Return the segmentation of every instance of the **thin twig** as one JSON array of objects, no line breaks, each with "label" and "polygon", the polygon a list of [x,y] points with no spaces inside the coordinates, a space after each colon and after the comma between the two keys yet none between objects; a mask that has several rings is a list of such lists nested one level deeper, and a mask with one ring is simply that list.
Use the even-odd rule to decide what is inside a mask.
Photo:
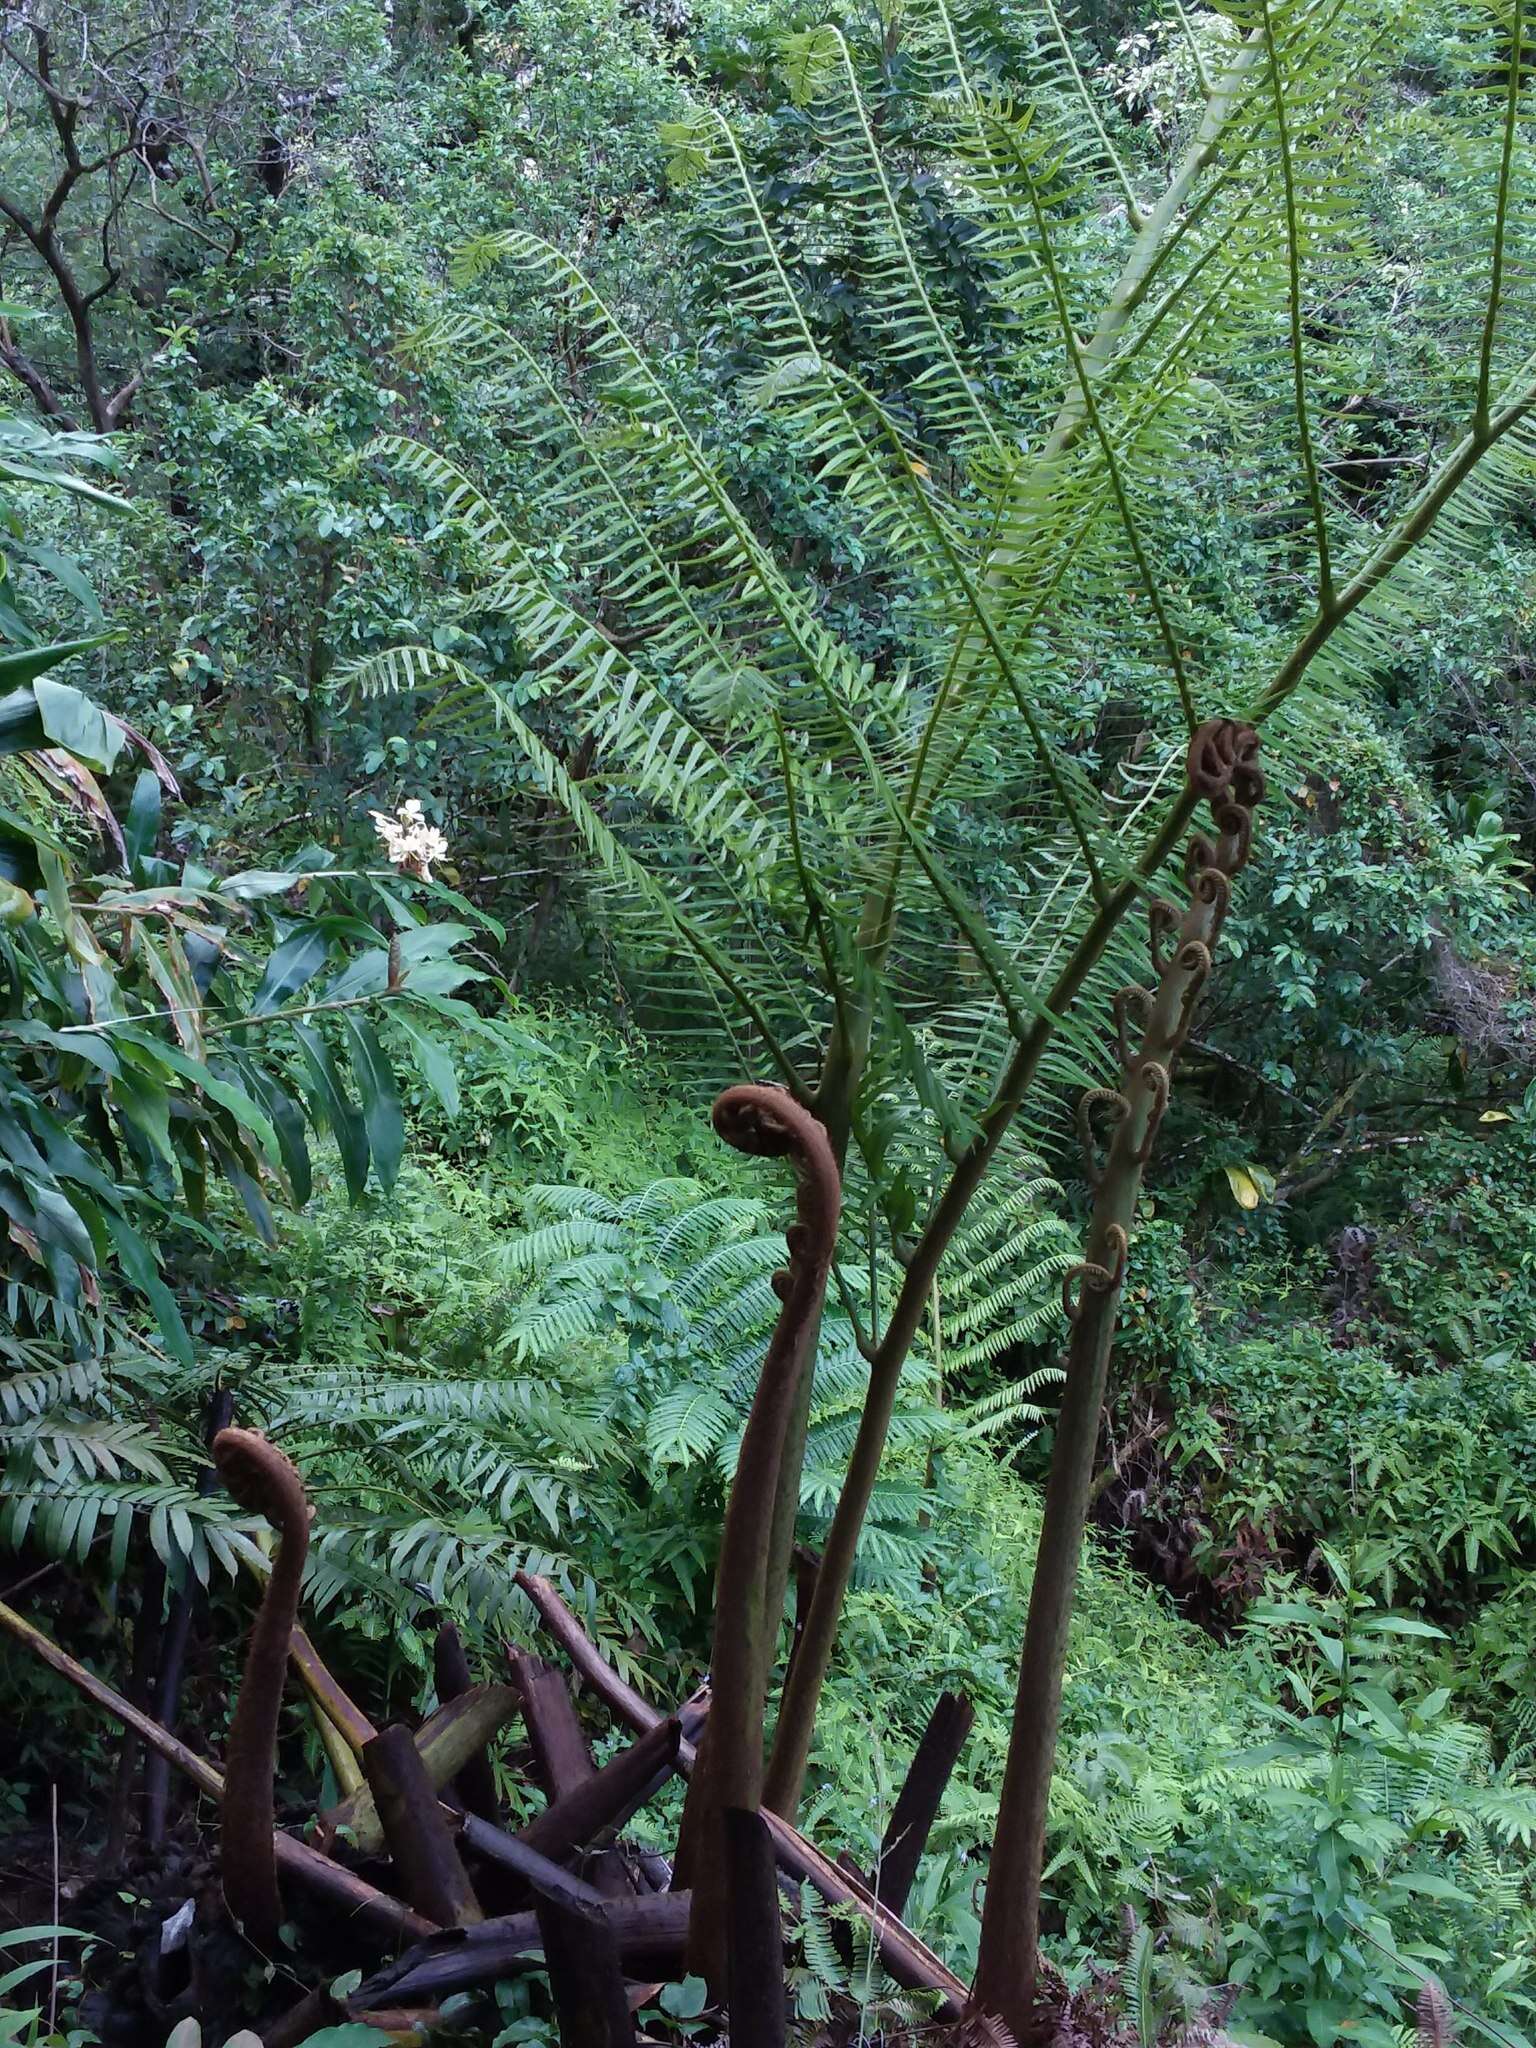
[{"label": "thin twig", "polygon": [[0,1591],[0,1599],[10,1602],[54,1571],[62,1560],[52,1559],[20,1580]]},{"label": "thin twig", "polygon": [[[409,995],[410,989],[403,987],[396,989],[384,989],[352,998],[338,999],[256,1014],[204,1026],[204,1037],[219,1037],[246,1028],[303,1019],[314,1015],[335,1013],[384,1002],[393,997]],[[181,1005],[158,1010],[141,1011],[120,1019],[103,1019],[83,1024],[60,1026],[59,1035],[106,1035],[116,1029],[136,1027],[151,1022],[177,1019],[189,1013],[191,1006]]]},{"label": "thin twig", "polygon": [[57,2006],[60,1962],[59,1927],[61,1906],[58,1816],[58,1790],[56,1780],[50,1783],[50,1810],[52,1865],[52,1940],[48,2027],[50,2035],[56,2032]]},{"label": "thin twig", "polygon": [[1488,298],[1480,346],[1477,389],[1474,410],[1474,431],[1487,432],[1489,422],[1494,347],[1502,301],[1508,209],[1511,186],[1514,145],[1519,114],[1522,68],[1525,61],[1525,0],[1515,0],[1510,30],[1511,47],[1490,268]]},{"label": "thin twig", "polygon": [[1289,280],[1289,310],[1296,422],[1305,484],[1313,525],[1318,568],[1320,608],[1325,612],[1332,606],[1333,581],[1326,514],[1313,438],[1307,388],[1302,303],[1300,224],[1285,94],[1269,1],[1262,0],[1262,28],[1268,60],[1285,207]]}]

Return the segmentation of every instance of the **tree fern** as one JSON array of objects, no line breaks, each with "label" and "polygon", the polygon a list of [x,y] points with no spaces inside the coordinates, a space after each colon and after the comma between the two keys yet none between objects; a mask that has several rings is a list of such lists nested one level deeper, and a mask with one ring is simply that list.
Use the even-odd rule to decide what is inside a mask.
[{"label": "tree fern", "polygon": [[[914,1341],[930,1320],[947,1250],[1021,1114],[1043,1130],[1062,1095],[1102,1081],[1138,909],[1164,891],[1198,800],[1184,748],[1205,719],[1242,714],[1322,744],[1418,616],[1441,559],[1528,486],[1536,386],[1523,310],[1530,67],[1506,6],[1428,10],[1421,0],[1243,0],[1161,187],[1126,161],[1054,0],[1017,9],[1018,66],[1001,64],[983,11],[918,0],[897,29],[913,59],[902,115],[963,217],[985,286],[963,317],[929,269],[856,44],[825,26],[795,36],[787,60],[823,202],[805,221],[774,206],[731,123],[702,103],[670,135],[716,274],[715,320],[730,318],[739,420],[767,417],[841,511],[904,623],[899,658],[868,659],[820,584],[774,552],[687,382],[649,358],[566,254],[515,232],[481,241],[456,267],[456,302],[419,339],[478,373],[530,450],[526,503],[498,516],[443,452],[385,442],[376,452],[438,497],[481,560],[463,615],[500,618],[518,641],[534,704],[465,664],[397,654],[358,667],[359,689],[447,680],[455,717],[472,689],[543,795],[570,819],[591,879],[588,907],[624,963],[643,1016],[694,1049],[701,1070],[767,1073],[818,1111],[851,1171],[848,1214],[883,1240],[846,1258],[839,1299],[858,1312],[848,1273],[895,1257],[902,1273],[891,1303],[867,1287],[869,1385],[781,1729],[801,1748]],[[1454,140],[1483,192],[1486,232],[1424,398],[1436,448],[1426,472],[1351,504],[1333,487],[1334,383],[1348,360],[1316,313],[1376,286],[1374,115],[1401,106],[1394,70],[1406,36],[1433,17],[1464,67]],[[486,264],[509,259],[576,340],[554,364],[494,339],[473,300]],[[1179,568],[1189,526],[1217,509],[1264,566],[1196,600]],[[1037,1332],[998,1280],[974,1282],[975,1333],[953,1332],[973,1367]],[[1083,717],[1081,679],[1109,670],[1135,742],[1116,754]],[[713,1349],[744,1341],[766,1302],[758,1277],[699,1325]],[[826,276],[860,292],[868,322],[846,346],[820,304]],[[887,1144],[893,1104],[923,1131],[925,1171]],[[978,859],[978,826],[1007,818],[1010,859]],[[801,1766],[785,1754],[774,1794],[792,1804]],[[1465,275],[1463,249],[1438,252],[1442,280]],[[1247,459],[1280,436],[1283,470]]]}]

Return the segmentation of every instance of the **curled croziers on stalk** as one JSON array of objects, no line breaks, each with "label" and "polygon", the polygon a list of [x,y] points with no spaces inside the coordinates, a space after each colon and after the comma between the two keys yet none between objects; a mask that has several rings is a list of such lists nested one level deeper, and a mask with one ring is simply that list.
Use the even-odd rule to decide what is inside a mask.
[{"label": "curled croziers on stalk", "polygon": [[767,1611],[767,1582],[771,1533],[788,1425],[801,1375],[809,1368],[838,1228],[841,1183],[830,1144],[822,1124],[783,1089],[749,1084],[724,1091],[713,1107],[714,1130],[728,1145],[753,1155],[790,1158],[797,1176],[796,1219],[786,1234],[790,1260],[772,1282],[781,1304],[745,1429],[724,1519],[717,1577],[712,1663],[713,1706],[689,1793],[678,1857],[679,1881],[692,1883],[694,1904],[690,1935],[691,1964],[722,1988],[725,1974],[724,1851],[721,1816],[726,1808],[757,1811],[762,1787],[764,1707],[779,1618]]},{"label": "curled croziers on stalk", "polygon": [[1069,1326],[1065,1377],[1020,1667],[1018,1692],[986,1898],[975,1992],[978,2007],[1025,2042],[1044,2031],[1036,1993],[1047,1801],[1059,1720],[1063,1665],[1121,1290],[1125,1279],[1143,1173],[1168,1104],[1172,1075],[1210,969],[1236,875],[1250,855],[1253,807],[1265,788],[1253,729],[1224,719],[1207,722],[1191,739],[1187,762],[1188,791],[1208,803],[1215,836],[1194,835],[1185,861],[1190,898],[1182,913],[1161,898],[1149,905],[1149,950],[1156,986],[1129,985],[1114,998],[1113,1019],[1122,1074],[1116,1089],[1088,1091],[1079,1104],[1079,1131],[1093,1204],[1083,1259],[1063,1277],[1063,1304]]},{"label": "curled croziers on stalk", "polygon": [[275,1748],[282,1691],[306,1555],[311,1512],[299,1474],[285,1454],[260,1434],[239,1428],[225,1428],[213,1439],[212,1456],[227,1489],[244,1509],[262,1514],[278,1531],[280,1543],[250,1636],[245,1668],[229,1738],[221,1822],[221,1867],[226,1903],[249,1940],[270,1955],[276,1945],[281,1918],[274,1843]]}]

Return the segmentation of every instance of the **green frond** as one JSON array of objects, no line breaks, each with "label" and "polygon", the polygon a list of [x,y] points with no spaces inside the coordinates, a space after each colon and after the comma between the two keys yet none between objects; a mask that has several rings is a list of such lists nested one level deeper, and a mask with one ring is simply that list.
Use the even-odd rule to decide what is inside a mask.
[{"label": "green frond", "polygon": [[526,1214],[535,1224],[557,1219],[583,1219],[613,1225],[622,1221],[623,1207],[599,1192],[583,1186],[533,1182],[520,1189],[520,1198]]},{"label": "green frond", "polygon": [[1462,1794],[1460,1802],[1469,1814],[1486,1827],[1505,1844],[1529,1850],[1536,1841],[1536,1788],[1516,1784],[1471,1789]]},{"label": "green frond", "polygon": [[[724,1294],[736,1295],[746,1282],[763,1280],[784,1263],[786,1256],[783,1237],[763,1236],[723,1244],[680,1273],[674,1295],[680,1305],[692,1311],[717,1304]],[[658,1244],[657,1257],[665,1259],[674,1248]]]},{"label": "green frond", "polygon": [[43,1480],[66,1488],[74,1479],[119,1478],[130,1472],[164,1481],[170,1478],[158,1432],[149,1424],[54,1409],[19,1420],[5,1431],[8,1464],[28,1465]]},{"label": "green frond", "polygon": [[[949,1413],[948,1433],[952,1441],[961,1445],[987,1440],[1042,1421],[1049,1411],[1032,1397],[1061,1382],[1060,1369],[1047,1368],[1000,1388]],[[1011,1339],[996,1350],[1011,1348],[1012,1342],[1032,1339]]]},{"label": "green frond", "polygon": [[684,1175],[653,1180],[621,1200],[618,1211],[623,1217],[650,1229],[659,1223],[665,1226],[675,1219],[680,1221],[695,1213],[706,1200],[705,1188],[697,1181]]},{"label": "green frond", "polygon": [[656,1238],[656,1256],[661,1260],[698,1258],[709,1247],[718,1247],[723,1253],[737,1248],[749,1233],[760,1233],[765,1222],[764,1203],[742,1197],[719,1197],[701,1201],[679,1212],[669,1220]]},{"label": "green frond", "polygon": [[541,1266],[572,1261],[582,1253],[595,1250],[620,1251],[629,1239],[622,1223],[585,1214],[573,1214],[552,1221],[498,1246],[495,1257],[498,1271],[508,1282],[527,1275]]},{"label": "green frond", "polygon": [[141,1526],[175,1585],[185,1583],[188,1573],[206,1587],[214,1565],[233,1579],[242,1560],[260,1562],[260,1554],[236,1523],[236,1513],[228,1499],[204,1498],[180,1483],[80,1477],[77,1473],[57,1488],[24,1486],[8,1490],[0,1503],[0,1548],[18,1549],[25,1540],[47,1555],[83,1562],[98,1539],[110,1538],[106,1546],[112,1576],[121,1575],[135,1526]]},{"label": "green frond", "polygon": [[48,1365],[18,1372],[0,1381],[0,1420],[11,1424],[25,1417],[35,1417],[67,1403],[81,1405],[94,1402],[102,1395],[108,1374],[101,1360],[91,1360]]},{"label": "green frond", "polygon": [[663,1396],[651,1409],[646,1420],[645,1444],[647,1455],[662,1465],[694,1465],[715,1455],[731,1426],[738,1418],[737,1408],[724,1391],[714,1386],[684,1385]]},{"label": "green frond", "polygon": [[712,1305],[699,1317],[695,1326],[701,1340],[714,1353],[737,1347],[746,1339],[756,1337],[772,1327],[778,1311],[778,1298],[771,1284],[773,1267],[763,1264],[722,1301]]},{"label": "green frond", "polygon": [[539,1362],[573,1347],[580,1341],[595,1336],[608,1321],[608,1311],[601,1297],[585,1294],[575,1285],[569,1291],[524,1302],[510,1314],[495,1346],[497,1353],[518,1363]]}]

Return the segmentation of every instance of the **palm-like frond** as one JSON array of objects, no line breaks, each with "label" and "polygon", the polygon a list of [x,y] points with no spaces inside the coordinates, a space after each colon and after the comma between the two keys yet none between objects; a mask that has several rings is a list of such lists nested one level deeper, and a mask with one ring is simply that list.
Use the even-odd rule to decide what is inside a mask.
[{"label": "palm-like frond", "polygon": [[89,1361],[44,1364],[44,1345],[17,1346],[21,1369],[0,1380],[0,1548],[18,1548],[25,1542],[44,1553],[83,1562],[98,1548],[114,1577],[122,1571],[136,1530],[142,1530],[177,1584],[189,1573],[206,1585],[213,1565],[232,1575],[241,1559],[255,1556],[230,1502],[199,1496],[195,1482],[200,1450],[176,1430],[145,1418],[152,1405],[176,1401],[178,1369],[154,1354],[125,1347]]},{"label": "palm-like frond", "polygon": [[[1184,721],[1254,693],[1278,708],[1306,672],[1332,698],[1402,618],[1401,578],[1373,567],[1383,528],[1338,499],[1327,482],[1326,354],[1303,317],[1314,300],[1369,289],[1375,262],[1361,115],[1414,14],[1414,0],[1362,17],[1346,0],[1283,0],[1248,11],[1163,193],[1140,192],[1053,0],[1026,12],[1027,74],[1006,93],[979,23],[930,0],[905,23],[911,59],[906,129],[946,183],[988,278],[983,303],[961,315],[931,274],[895,146],[882,141],[857,51],[833,28],[793,37],[785,59],[803,114],[803,164],[823,202],[812,224],[770,204],[730,126],[703,107],[679,135],[677,160],[702,177],[696,218],[752,360],[741,390],[782,414],[805,461],[841,497],[918,621],[902,673],[881,676],[830,625],[818,592],[773,557],[701,425],[568,257],[518,231],[482,238],[454,264],[461,303],[417,338],[494,382],[538,463],[528,512],[499,513],[447,453],[393,438],[376,452],[430,492],[482,565],[465,613],[503,612],[590,755],[582,783],[495,687],[446,656],[400,649],[358,665],[359,689],[444,688],[443,715],[457,715],[475,689],[546,793],[572,816],[631,967],[655,992],[654,1021],[727,1036],[735,1053],[811,1089],[831,1034],[854,1034],[872,980],[887,989],[906,1025],[974,1030],[955,1115],[984,1106],[999,1066],[1176,795]],[[1165,576],[1167,473],[1210,439],[1213,392],[1231,413],[1272,404],[1291,377],[1298,509],[1312,496],[1323,597],[1365,574],[1370,588],[1289,667],[1283,625],[1275,634],[1276,680],[1223,674],[1218,643]],[[1085,770],[1069,737],[1073,671],[1108,627],[1145,728],[1139,796]],[[506,341],[471,303],[487,266],[508,261],[581,340],[557,362]],[[1506,350],[1526,269],[1518,259],[1518,171],[1505,168],[1494,341],[1468,334],[1472,388],[1481,354],[1497,392],[1527,372]],[[980,801],[1012,812],[1024,852],[1001,895],[952,835],[957,806]],[[1514,435],[1453,494],[1450,525],[1482,519],[1519,484],[1528,453]],[[835,276],[865,312],[857,363],[839,362],[821,311],[821,284]],[[1078,996],[1089,1017],[1060,1081],[1088,1079],[1112,962]],[[1469,88],[1465,121],[1498,186],[1505,127]],[[1106,188],[1126,223],[1117,282],[1103,296]],[[1468,17],[1468,37],[1486,57],[1499,26]],[[967,967],[986,989],[979,1018]]]}]

